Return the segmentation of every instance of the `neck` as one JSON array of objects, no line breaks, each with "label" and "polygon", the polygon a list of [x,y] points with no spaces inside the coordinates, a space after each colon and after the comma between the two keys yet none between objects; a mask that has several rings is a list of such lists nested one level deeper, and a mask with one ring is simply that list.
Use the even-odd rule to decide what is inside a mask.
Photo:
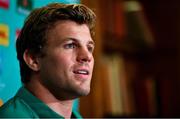
[{"label": "neck", "polygon": [[50,108],[57,113],[62,116],[66,118],[70,118],[72,113],[72,108],[73,100],[60,100],[58,99],[45,87],[37,80],[35,79],[34,81],[32,78],[32,80],[24,86],[34,95],[43,102]]},{"label": "neck", "polygon": [[47,103],[48,106],[53,110],[59,114],[66,118],[70,118],[72,113],[72,101],[58,101],[60,102],[55,102]]}]

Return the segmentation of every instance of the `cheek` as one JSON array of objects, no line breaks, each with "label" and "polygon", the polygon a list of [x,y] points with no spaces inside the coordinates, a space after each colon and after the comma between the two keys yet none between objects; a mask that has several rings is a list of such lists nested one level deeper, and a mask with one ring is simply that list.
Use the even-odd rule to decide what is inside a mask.
[{"label": "cheek", "polygon": [[56,61],[54,62],[57,62],[56,66],[59,66],[61,68],[69,68],[72,63],[72,61],[71,57],[67,57],[69,56],[67,55],[63,54],[65,55],[57,55],[56,57]]},{"label": "cheek", "polygon": [[58,70],[59,71],[60,70],[68,67],[70,63],[70,58],[66,56],[68,55],[61,54],[59,53],[60,54],[57,53],[53,53],[55,54],[52,54],[47,57],[43,60],[42,65],[45,66],[41,68],[45,68],[49,67],[51,69]]},{"label": "cheek", "polygon": [[94,59],[93,57],[91,64],[92,70],[94,66]]}]

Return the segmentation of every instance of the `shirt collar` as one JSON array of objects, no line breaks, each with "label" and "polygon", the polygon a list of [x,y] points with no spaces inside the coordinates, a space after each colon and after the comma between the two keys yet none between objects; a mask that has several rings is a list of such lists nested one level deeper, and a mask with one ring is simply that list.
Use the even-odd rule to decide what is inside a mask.
[{"label": "shirt collar", "polygon": [[[28,104],[32,109],[33,111],[34,109],[34,113],[35,111],[37,115],[41,118],[45,117],[46,118],[62,118],[64,117],[60,115],[55,112],[51,109],[43,102],[37,98],[24,87],[21,87],[18,92],[16,96],[20,98]],[[80,114],[77,111],[73,110],[72,113],[72,117],[79,118],[81,118]]]}]

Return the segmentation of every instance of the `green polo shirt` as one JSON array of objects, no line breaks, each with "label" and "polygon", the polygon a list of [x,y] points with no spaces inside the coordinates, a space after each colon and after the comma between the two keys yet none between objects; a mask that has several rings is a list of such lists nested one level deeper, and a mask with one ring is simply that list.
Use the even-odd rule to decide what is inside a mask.
[{"label": "green polo shirt", "polygon": [[[51,109],[44,103],[40,100],[31,94],[26,88],[22,87],[21,87],[15,96],[8,101],[2,106],[0,108],[0,118],[64,118],[64,117],[58,114]],[[82,118],[78,112],[74,110],[72,112],[72,118]]]}]

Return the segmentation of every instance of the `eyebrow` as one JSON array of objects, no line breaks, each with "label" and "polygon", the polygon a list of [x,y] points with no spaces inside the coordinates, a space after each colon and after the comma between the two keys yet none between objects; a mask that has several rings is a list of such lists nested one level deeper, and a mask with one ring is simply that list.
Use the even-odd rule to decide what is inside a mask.
[{"label": "eyebrow", "polygon": [[91,40],[87,43],[90,44],[91,44],[95,46],[95,42],[92,40]]},{"label": "eyebrow", "polygon": [[[64,40],[63,39],[63,43],[65,41],[71,40],[76,42],[79,41],[78,39],[69,37],[70,38],[68,38]],[[95,42],[93,40],[89,40],[88,43],[89,44],[93,44],[91,45],[95,46]]]}]

